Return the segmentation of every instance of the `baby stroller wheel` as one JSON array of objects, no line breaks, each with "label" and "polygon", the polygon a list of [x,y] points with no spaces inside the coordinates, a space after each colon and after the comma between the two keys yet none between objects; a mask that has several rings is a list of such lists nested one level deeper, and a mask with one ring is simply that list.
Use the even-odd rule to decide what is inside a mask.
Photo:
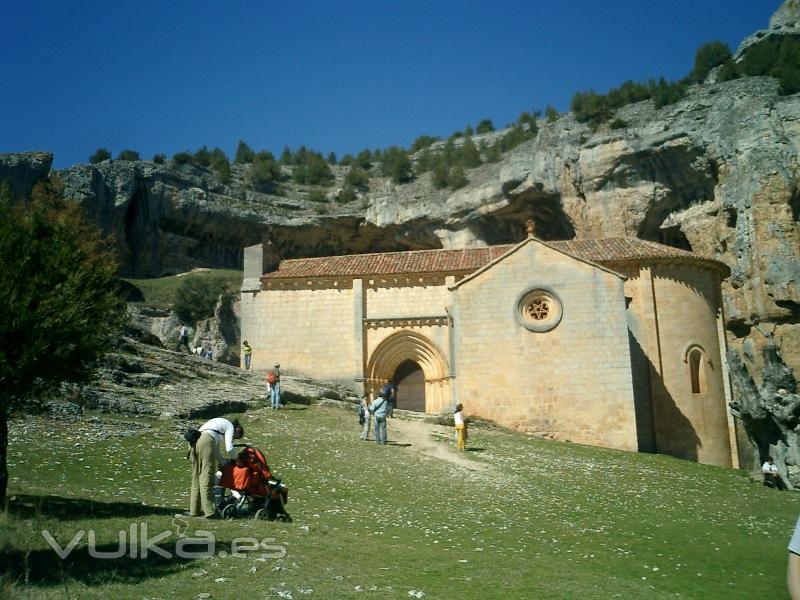
[{"label": "baby stroller wheel", "polygon": [[282,513],[276,517],[277,520],[283,522],[288,523],[292,523],[293,521],[289,514],[287,513]]},{"label": "baby stroller wheel", "polygon": [[233,520],[236,515],[236,508],[234,504],[227,504],[221,511],[221,518],[227,520]]},{"label": "baby stroller wheel", "polygon": [[269,520],[269,512],[265,509],[261,509],[257,510],[254,516],[255,520]]}]

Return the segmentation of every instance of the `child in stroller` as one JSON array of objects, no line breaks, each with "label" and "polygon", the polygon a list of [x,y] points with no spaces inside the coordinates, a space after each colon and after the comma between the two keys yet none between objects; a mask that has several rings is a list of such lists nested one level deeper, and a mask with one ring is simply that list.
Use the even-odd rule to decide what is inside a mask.
[{"label": "child in stroller", "polygon": [[[263,453],[258,449],[245,445],[241,445],[242,449],[235,460],[222,467],[220,479],[215,490],[215,500],[220,516],[225,519],[231,519],[243,516],[253,516],[257,519],[291,522],[291,518],[284,507],[288,501],[288,488],[278,479],[273,477]],[[225,495],[225,488],[232,493]]]}]

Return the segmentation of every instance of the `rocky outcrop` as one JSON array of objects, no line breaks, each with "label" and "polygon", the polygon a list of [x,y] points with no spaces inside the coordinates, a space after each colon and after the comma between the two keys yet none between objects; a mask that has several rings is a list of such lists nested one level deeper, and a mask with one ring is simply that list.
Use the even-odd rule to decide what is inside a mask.
[{"label": "rocky outcrop", "polygon": [[30,197],[32,189],[36,183],[47,179],[50,173],[53,157],[52,153],[31,151],[18,153],[0,154],[0,185],[7,185],[11,194],[14,199],[26,198]]},{"label": "rocky outcrop", "polygon": [[[114,350],[107,355],[94,381],[77,393],[56,395],[62,407],[65,400],[71,400],[73,407],[77,397],[84,408],[124,414],[148,415],[173,419],[201,419],[233,412],[242,412],[265,405],[265,389],[263,374],[245,371],[239,368],[163,348],[135,331],[130,331]],[[330,384],[292,377],[289,373],[282,375],[287,400],[296,403],[308,403],[326,399],[356,401],[346,389]]]}]

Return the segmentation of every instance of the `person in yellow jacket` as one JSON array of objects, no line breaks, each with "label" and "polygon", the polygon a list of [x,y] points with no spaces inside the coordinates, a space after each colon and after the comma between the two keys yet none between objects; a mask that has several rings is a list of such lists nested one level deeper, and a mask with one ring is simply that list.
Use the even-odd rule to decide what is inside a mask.
[{"label": "person in yellow jacket", "polygon": [[467,425],[463,415],[463,405],[459,403],[456,408],[454,415],[455,428],[457,439],[457,449],[461,451],[466,451],[466,444],[468,436],[467,429]]}]

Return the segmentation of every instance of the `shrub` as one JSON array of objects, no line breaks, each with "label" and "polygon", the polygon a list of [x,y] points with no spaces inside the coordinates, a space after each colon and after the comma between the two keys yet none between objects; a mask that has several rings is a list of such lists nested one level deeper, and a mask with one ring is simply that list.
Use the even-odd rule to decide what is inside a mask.
[{"label": "shrub", "polygon": [[327,195],[323,190],[316,189],[311,191],[308,195],[307,200],[311,202],[320,203],[326,203],[329,201]]},{"label": "shrub", "polygon": [[329,165],[336,165],[337,163],[337,158],[335,152],[331,151],[327,157],[327,161]]},{"label": "shrub", "polygon": [[558,111],[551,105],[547,105],[544,111],[545,118],[548,123],[553,123],[558,119],[559,115]]},{"label": "shrub", "polygon": [[339,163],[341,167],[342,166],[349,166],[353,164],[353,156],[350,154],[345,154],[341,159]]},{"label": "shrub", "polygon": [[348,203],[354,201],[358,198],[357,193],[354,187],[348,184],[345,184],[337,195],[335,200],[340,203]]},{"label": "shrub", "polygon": [[612,130],[619,129],[627,127],[627,122],[622,119],[618,117],[617,117],[610,123],[610,127]]},{"label": "shrub", "polygon": [[195,324],[200,320],[213,316],[215,307],[220,296],[225,290],[225,286],[221,281],[209,279],[205,277],[196,275],[187,275],[185,279],[177,288],[174,303],[174,309],[179,318],[186,323]]},{"label": "shrub", "polygon": [[166,162],[167,158],[165,154],[161,153],[157,153],[153,158],[153,162],[157,164],[163,164]]},{"label": "shrub", "polygon": [[438,161],[432,168],[432,182],[435,188],[440,189],[446,188],[448,185],[448,178],[449,170],[447,164],[442,161]]},{"label": "shrub", "polygon": [[111,159],[111,154],[109,150],[105,148],[98,148],[89,158],[89,162],[92,164],[97,164],[106,160]]},{"label": "shrub", "polygon": [[126,149],[119,152],[117,156],[117,160],[122,161],[138,161],[140,158],[138,152],[130,149]]},{"label": "shrub", "polygon": [[465,186],[469,182],[463,168],[459,166],[456,166],[451,168],[447,176],[447,185],[453,190],[455,190]]},{"label": "shrub", "polygon": [[353,166],[345,177],[345,184],[357,189],[367,189],[369,186],[369,176],[367,172],[360,168]]},{"label": "shrub", "polygon": [[423,149],[427,148],[440,139],[440,138],[427,135],[421,135],[414,140],[409,151],[412,153],[415,153]]}]

